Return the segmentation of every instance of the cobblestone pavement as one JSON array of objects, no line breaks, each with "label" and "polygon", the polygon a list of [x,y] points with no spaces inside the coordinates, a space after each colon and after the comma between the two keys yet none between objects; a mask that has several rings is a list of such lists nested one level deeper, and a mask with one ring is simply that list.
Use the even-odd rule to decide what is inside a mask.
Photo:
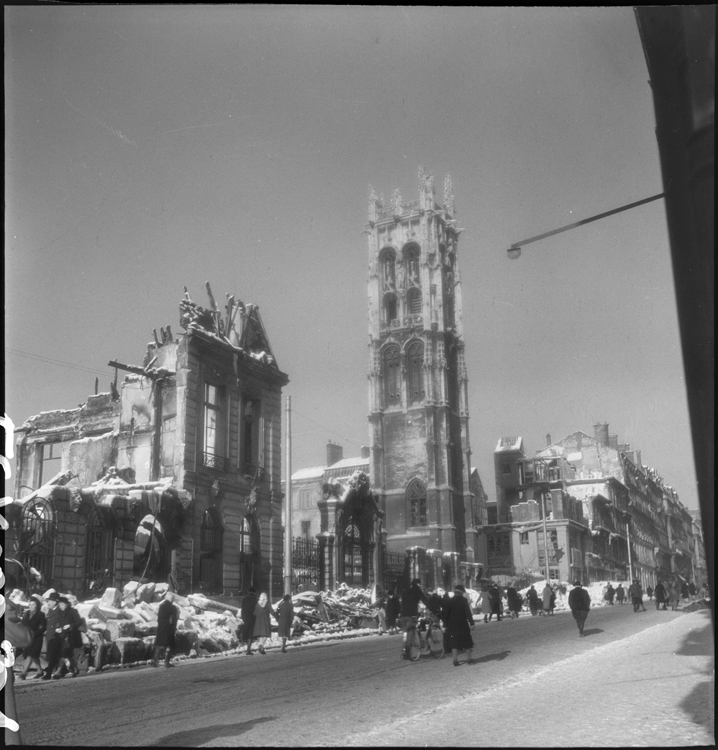
[{"label": "cobblestone pavement", "polygon": [[542,669],[515,683],[461,698],[440,708],[429,710],[342,740],[342,745],[389,746],[604,747],[639,746],[692,746],[715,745],[714,714],[714,664],[713,633],[708,609],[688,614]]}]

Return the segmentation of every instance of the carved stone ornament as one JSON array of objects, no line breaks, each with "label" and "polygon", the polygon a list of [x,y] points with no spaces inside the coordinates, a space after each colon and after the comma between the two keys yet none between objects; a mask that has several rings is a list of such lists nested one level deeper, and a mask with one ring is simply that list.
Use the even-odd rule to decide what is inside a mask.
[{"label": "carved stone ornament", "polygon": [[253,487],[251,490],[249,495],[245,502],[245,515],[255,515],[258,508],[258,504],[257,493],[256,488]]}]

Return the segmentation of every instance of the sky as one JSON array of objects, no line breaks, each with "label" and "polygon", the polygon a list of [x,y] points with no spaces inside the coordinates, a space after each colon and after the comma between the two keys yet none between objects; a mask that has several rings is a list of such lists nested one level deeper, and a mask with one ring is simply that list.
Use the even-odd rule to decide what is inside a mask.
[{"label": "sky", "polygon": [[345,457],[356,456],[368,441],[367,211],[369,186],[388,197],[397,187],[406,201],[418,199],[418,166],[433,171],[440,201],[445,174],[451,175],[461,236],[457,254],[462,286],[472,458],[491,500],[496,497],[492,454],[500,437],[522,435],[527,455],[579,429],[593,435],[593,423],[604,422],[695,509],[698,503],[664,204],[662,199],[526,246],[518,260],[508,260],[506,250],[513,243],[662,192],[652,96],[632,8],[498,8],[204,5],[194,6],[5,7],[5,411],[17,425],[40,411],[74,408],[113,378],[109,360],[141,365],[152,330],[168,325],[180,334],[178,306],[186,285],[193,300],[207,306],[206,280],[219,301],[228,293],[258,306],[278,365],[290,377],[293,470],[325,463],[327,440],[343,445]]}]

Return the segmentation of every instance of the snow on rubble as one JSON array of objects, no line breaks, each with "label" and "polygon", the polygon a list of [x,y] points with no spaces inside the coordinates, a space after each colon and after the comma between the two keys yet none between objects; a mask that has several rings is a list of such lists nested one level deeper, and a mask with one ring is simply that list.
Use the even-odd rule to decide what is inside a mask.
[{"label": "snow on rubble", "polygon": [[[84,620],[86,627],[83,637],[89,672],[121,666],[145,664],[152,657],[157,626],[157,615],[160,604],[169,587],[166,583],[142,583],[131,581],[122,589],[108,588],[101,597],[80,601],[72,594],[64,594]],[[294,618],[291,643],[305,643],[350,635],[366,635],[377,632],[380,620],[375,590],[351,588],[342,583],[335,591],[303,592],[293,596]],[[174,595],[173,601],[179,611],[179,617],[174,656],[189,658],[206,657],[223,654],[239,653],[238,632],[242,623],[239,608],[198,594]],[[15,605],[27,605],[24,595],[17,588],[10,597]],[[276,632],[277,623],[273,616],[269,618],[274,632],[268,647],[281,645]],[[272,603],[274,609],[281,598]]]}]

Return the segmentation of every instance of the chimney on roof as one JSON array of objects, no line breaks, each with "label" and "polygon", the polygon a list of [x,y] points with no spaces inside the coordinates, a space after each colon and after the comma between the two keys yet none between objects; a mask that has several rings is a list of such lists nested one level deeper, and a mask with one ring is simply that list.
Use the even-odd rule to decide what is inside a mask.
[{"label": "chimney on roof", "polygon": [[331,466],[339,461],[343,459],[343,448],[341,445],[335,444],[330,441],[328,441],[326,448],[327,466]]},{"label": "chimney on roof", "polygon": [[594,427],[594,439],[601,445],[605,447],[609,447],[609,442],[608,423],[595,423],[593,427]]},{"label": "chimney on roof", "polygon": [[627,454],[630,450],[630,443],[618,443],[618,451],[622,453]]},{"label": "chimney on roof", "polygon": [[361,458],[364,459],[369,459],[370,457],[370,448],[367,446],[361,446]]},{"label": "chimney on roof", "polygon": [[641,468],[642,464],[641,463],[641,451],[639,450],[635,450],[633,451],[634,459],[634,464],[639,468]]},{"label": "chimney on roof", "polygon": [[615,450],[618,450],[618,435],[616,434],[610,434],[609,437],[609,447]]}]

